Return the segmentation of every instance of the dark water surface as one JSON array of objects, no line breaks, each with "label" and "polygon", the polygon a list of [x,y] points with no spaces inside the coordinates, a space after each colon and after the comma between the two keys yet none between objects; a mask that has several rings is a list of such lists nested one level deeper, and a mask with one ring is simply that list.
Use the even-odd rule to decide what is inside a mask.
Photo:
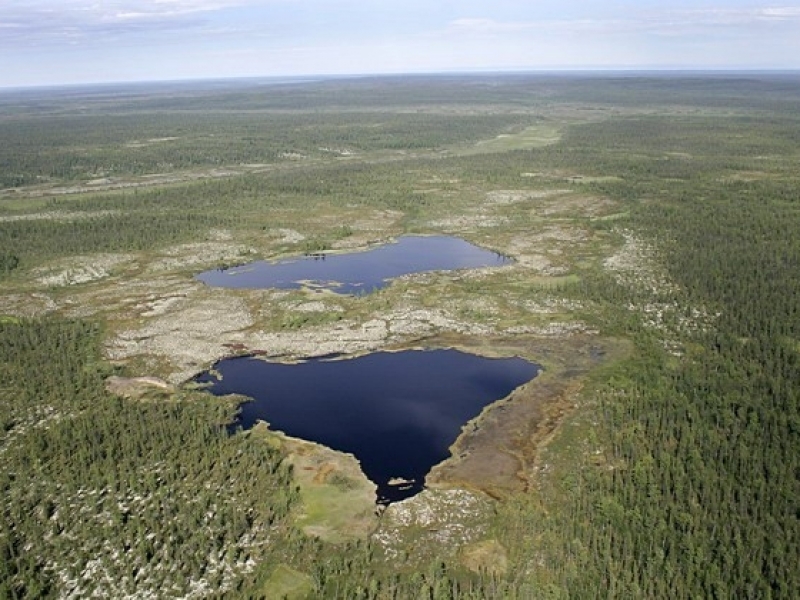
[{"label": "dark water surface", "polygon": [[274,262],[260,261],[232,268],[211,270],[196,275],[198,280],[215,287],[260,289],[265,288],[297,289],[306,286],[328,288],[339,293],[348,294],[368,293],[388,285],[391,279],[408,274],[428,271],[497,266],[511,262],[508,257],[476,246],[458,238],[443,236],[404,236],[394,242],[363,251],[344,254],[327,254],[301,257]]},{"label": "dark water surface", "polygon": [[[478,415],[485,406],[508,395],[512,390],[535,377],[541,368],[521,358],[491,359],[454,350],[437,349],[396,352],[381,352],[350,359],[312,359],[296,364],[273,363],[250,357],[226,359],[214,366],[222,380],[207,373],[195,378],[200,383],[212,383],[210,390],[215,395],[235,393],[251,396],[255,400],[242,405],[238,424],[248,430],[259,420],[268,421],[273,429],[282,431],[291,436],[320,443],[333,449],[354,454],[368,478],[378,485],[378,502],[396,501],[418,493],[424,487],[424,478],[433,466],[449,457],[448,449],[468,421]],[[414,482],[406,485],[389,485],[391,478],[400,478]]]}]

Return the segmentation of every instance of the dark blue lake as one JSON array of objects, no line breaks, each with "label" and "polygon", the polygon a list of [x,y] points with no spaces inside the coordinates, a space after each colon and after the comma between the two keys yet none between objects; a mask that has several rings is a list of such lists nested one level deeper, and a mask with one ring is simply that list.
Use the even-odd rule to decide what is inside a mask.
[{"label": "dark blue lake", "polygon": [[[249,430],[259,419],[269,422],[272,429],[355,455],[367,477],[378,485],[378,501],[385,503],[411,496],[423,490],[425,477],[432,467],[449,456],[449,448],[459,435],[463,426],[486,406],[502,398],[537,375],[541,367],[520,358],[487,358],[450,349],[375,353],[351,359],[312,359],[296,364],[273,363],[250,357],[225,359],[214,365],[222,379],[206,373],[199,376],[194,381],[211,384],[210,390],[214,395],[242,394],[255,399],[242,405],[237,425]],[[398,486],[396,479],[408,482]]]},{"label": "dark blue lake", "polygon": [[388,285],[391,279],[407,274],[439,270],[448,270],[502,265],[510,262],[509,257],[484,249],[458,238],[443,236],[404,236],[393,242],[363,251],[341,254],[318,254],[273,262],[259,261],[236,267],[206,271],[196,276],[198,280],[215,287],[260,289],[265,288],[295,289],[305,287],[322,287],[344,294],[358,294],[367,293]]}]

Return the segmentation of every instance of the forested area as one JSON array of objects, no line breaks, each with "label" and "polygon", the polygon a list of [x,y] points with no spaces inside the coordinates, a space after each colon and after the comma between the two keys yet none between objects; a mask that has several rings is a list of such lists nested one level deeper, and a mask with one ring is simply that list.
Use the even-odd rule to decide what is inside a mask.
[{"label": "forested area", "polygon": [[85,597],[94,593],[124,595],[132,592],[181,596],[195,589],[236,589],[248,571],[247,561],[261,559],[293,501],[292,477],[276,450],[225,432],[235,406],[195,395],[183,398],[155,397],[151,401],[133,402],[109,395],[103,388],[109,368],[99,361],[98,347],[101,331],[93,324],[61,321],[25,321],[0,323],[1,388],[0,493],[0,597],[35,598],[68,594]]},{"label": "forested area", "polygon": [[521,117],[512,115],[461,115],[419,114],[413,119],[390,113],[278,114],[255,111],[251,113],[217,114],[210,123],[207,114],[181,111],[175,113],[138,115],[30,116],[0,121],[0,138],[5,142],[0,148],[0,188],[55,182],[88,181],[103,178],[148,175],[195,168],[232,167],[239,165],[263,165],[317,157],[344,156],[382,151],[408,151],[439,148],[454,144],[478,140],[519,124]]},{"label": "forested area", "polygon": [[[533,521],[538,513],[523,501],[510,521],[532,538],[541,534],[550,545],[550,571],[559,588],[573,597],[794,597],[800,587],[796,566],[800,553],[800,343],[800,194],[792,165],[798,154],[797,125],[793,118],[783,121],[722,120],[719,125],[691,120],[661,128],[658,122],[624,121],[577,129],[571,143],[588,144],[592,131],[607,143],[603,162],[613,162],[620,181],[591,184],[594,189],[629,202],[632,209],[627,226],[657,241],[660,261],[677,287],[665,290],[622,284],[607,273],[587,277],[566,291],[576,298],[592,299],[604,325],[636,341],[636,356],[596,385],[596,406],[591,413],[598,424],[589,437],[602,451],[602,459],[568,474],[555,486],[566,505],[561,514],[549,515],[544,535]],[[624,308],[666,301],[666,329],[654,329],[641,314]],[[729,177],[740,168],[754,169],[764,151],[778,157],[753,180]],[[669,149],[690,153],[692,160],[681,160],[679,177],[670,160],[653,161],[652,156]],[[665,352],[664,339],[675,336],[681,341],[678,356]],[[710,314],[707,323],[691,323],[692,306]],[[530,549],[531,540],[517,538],[521,547]]]},{"label": "forested area", "polygon": [[147,249],[153,246],[189,240],[216,225],[224,224],[224,220],[206,215],[181,212],[152,212],[135,214],[106,215],[62,221],[50,220],[23,220],[0,223],[0,229],[3,235],[0,245],[0,277],[11,272],[21,264],[26,267],[35,265],[42,260],[91,252],[132,251]]},{"label": "forested area", "polygon": [[[609,582],[651,595],[681,589],[694,596],[792,597],[800,587],[795,563],[800,554],[800,435],[800,358],[797,351],[800,320],[800,196],[793,176],[787,181],[728,182],[720,188],[697,182],[673,201],[650,205],[640,215],[663,248],[663,260],[674,280],[682,287],[688,306],[704,306],[720,314],[712,326],[687,338],[687,358],[675,369],[665,369],[663,363],[642,365],[631,373],[632,389],[639,391],[626,402],[608,403],[613,453],[629,467],[612,477],[611,490],[621,510],[616,515],[619,538],[607,563]],[[746,139],[739,144],[720,144],[717,153],[753,157]],[[791,122],[772,151],[785,152],[784,139],[798,137]],[[641,431],[629,431],[628,423],[638,423]],[[790,152],[797,157],[797,145]]]},{"label": "forested area", "polygon": [[[92,128],[69,104],[38,107],[48,121],[25,138],[36,112],[12,108],[0,126],[9,143],[0,150],[0,187],[33,184],[43,177],[84,178],[98,171],[125,174],[250,162],[289,161],[280,152],[306,152],[320,159],[323,144],[364,152],[441,147],[517,130],[548,115],[563,131],[559,142],[544,147],[483,154],[407,157],[399,162],[324,162],[218,179],[119,191],[36,199],[34,209],[10,195],[1,200],[0,241],[0,279],[23,289],[29,269],[60,257],[101,252],[142,252],[204,236],[211,228],[225,227],[246,239],[273,227],[296,226],[323,211],[397,210],[406,231],[436,231],[434,217],[465,213],[489,191],[566,189],[575,195],[616,201],[614,218],[581,217],[586,231],[616,237],[621,252],[630,238],[650,250],[649,263],[622,274],[608,267],[608,257],[576,253],[568,278],[549,288],[602,334],[631,341],[632,355],[587,376],[573,410],[542,452],[536,484],[498,501],[491,533],[508,551],[507,570],[472,573],[456,557],[424,563],[386,559],[373,541],[333,545],[303,534],[290,523],[299,492],[279,450],[227,429],[236,407],[187,388],[135,401],[107,393],[104,378],[126,370],[101,360],[104,324],[53,317],[30,319],[0,315],[0,598],[146,592],[166,596],[260,596],[278,564],[308,574],[313,598],[664,598],[707,597],[794,598],[800,589],[800,230],[800,123],[796,111],[799,86],[792,78],[738,79],[663,78],[577,79],[509,77],[502,85],[490,78],[471,85],[468,97],[463,79],[322,84],[284,88],[271,96],[255,91],[101,102],[99,128]],[[538,209],[525,203],[507,207],[499,231],[528,232]],[[468,109],[475,114],[384,112],[404,102],[415,111],[437,102]],[[325,106],[332,114],[258,113],[257,108],[286,109],[291,105],[309,110]],[[136,148],[124,143],[157,137],[184,137]],[[419,173],[435,184],[435,194],[419,191]],[[208,110],[219,101],[233,114]],[[27,218],[39,212],[56,214],[59,218]]]}]

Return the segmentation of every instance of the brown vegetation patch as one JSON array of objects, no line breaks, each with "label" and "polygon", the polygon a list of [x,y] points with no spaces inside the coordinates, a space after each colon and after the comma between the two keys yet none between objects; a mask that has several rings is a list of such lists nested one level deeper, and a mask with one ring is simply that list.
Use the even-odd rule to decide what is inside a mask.
[{"label": "brown vegetation patch", "polygon": [[555,199],[551,199],[537,204],[536,212],[546,216],[592,217],[604,215],[617,205],[617,203],[607,198],[594,196],[580,195],[564,195]]},{"label": "brown vegetation patch", "polygon": [[490,406],[478,417],[465,426],[461,435],[451,448],[452,457],[434,468],[427,478],[428,486],[453,487],[481,490],[497,498],[504,497],[513,492],[526,490],[531,483],[531,476],[539,447],[549,438],[569,411],[574,407],[575,399],[585,377],[592,369],[623,356],[627,351],[627,345],[622,341],[581,334],[570,337],[545,338],[530,336],[498,339],[444,338],[436,341],[443,345],[456,345],[472,352],[497,355],[518,355],[544,365],[544,371],[529,383],[519,388],[507,398]]},{"label": "brown vegetation patch", "polygon": [[42,293],[27,293],[25,294],[10,294],[0,296],[0,314],[10,315],[16,317],[27,317],[40,316],[51,312],[57,310],[58,306],[50,296]]},{"label": "brown vegetation patch", "polygon": [[495,539],[490,539],[471,544],[463,548],[460,556],[462,564],[474,573],[481,574],[485,573],[493,576],[502,575],[507,571],[508,565],[508,560],[507,553],[502,544]]},{"label": "brown vegetation patch", "polygon": [[174,392],[174,387],[162,379],[154,377],[137,377],[129,378],[116,376],[112,376],[106,379],[106,389],[110,393],[127,398],[134,399],[140,399],[153,393],[158,393],[169,394]]}]

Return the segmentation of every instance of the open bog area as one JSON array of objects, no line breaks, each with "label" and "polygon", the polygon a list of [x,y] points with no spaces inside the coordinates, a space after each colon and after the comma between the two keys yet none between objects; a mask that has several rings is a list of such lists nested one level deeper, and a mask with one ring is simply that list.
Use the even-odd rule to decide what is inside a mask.
[{"label": "open bog area", "polygon": [[[0,597],[539,598],[643,597],[791,597],[799,587],[800,473],[800,77],[774,74],[676,74],[508,74],[326,78],[269,83],[252,80],[0,91]],[[486,366],[522,369],[501,386]],[[481,400],[466,410],[467,390],[480,390]]]}]

